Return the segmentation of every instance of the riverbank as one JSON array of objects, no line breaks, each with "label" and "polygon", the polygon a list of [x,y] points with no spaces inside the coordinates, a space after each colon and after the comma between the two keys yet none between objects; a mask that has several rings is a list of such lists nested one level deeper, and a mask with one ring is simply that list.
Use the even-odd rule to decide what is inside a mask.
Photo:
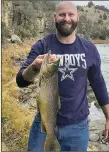
[{"label": "riverbank", "polygon": [[109,40],[93,40],[91,41],[95,44],[109,44]]},{"label": "riverbank", "polygon": [[105,120],[96,120],[94,121],[90,121],[89,124],[89,129],[90,133],[89,140],[89,145],[87,151],[109,151],[109,138],[108,140],[104,140],[104,132],[105,124]]}]

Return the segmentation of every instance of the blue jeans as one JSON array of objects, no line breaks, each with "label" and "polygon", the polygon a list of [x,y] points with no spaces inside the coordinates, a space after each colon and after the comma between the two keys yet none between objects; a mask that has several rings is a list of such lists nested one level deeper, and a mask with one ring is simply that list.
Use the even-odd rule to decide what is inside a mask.
[{"label": "blue jeans", "polygon": [[[61,146],[61,151],[87,151],[88,144],[89,138],[89,132],[88,119],[87,119],[75,124],[63,126],[57,126],[58,129],[57,130],[56,134],[58,139]],[[40,129],[40,117],[37,115],[35,118],[31,128],[29,137],[28,146],[28,151],[36,152],[40,151],[38,152],[44,151],[44,144],[46,136],[46,133],[42,133]]]}]

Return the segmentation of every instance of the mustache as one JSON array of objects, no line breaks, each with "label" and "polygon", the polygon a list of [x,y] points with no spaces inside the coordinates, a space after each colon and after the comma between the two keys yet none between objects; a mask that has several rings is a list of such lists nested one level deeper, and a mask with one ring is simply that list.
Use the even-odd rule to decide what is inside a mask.
[{"label": "mustache", "polygon": [[70,24],[71,25],[75,23],[74,21],[59,21],[61,22],[56,22],[61,25],[67,24]]},{"label": "mustache", "polygon": [[[76,21],[59,21],[55,23],[55,24],[57,31],[61,34],[59,35],[66,36],[66,37],[70,35],[71,35],[74,30],[76,29],[77,25],[78,22]],[[70,27],[66,28],[62,25],[67,24],[72,25]]]}]

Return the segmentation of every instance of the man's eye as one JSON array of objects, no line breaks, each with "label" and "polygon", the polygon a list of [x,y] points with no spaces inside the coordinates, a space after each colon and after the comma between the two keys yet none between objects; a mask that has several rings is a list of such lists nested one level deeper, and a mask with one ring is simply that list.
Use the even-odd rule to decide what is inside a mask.
[{"label": "man's eye", "polygon": [[69,16],[74,16],[74,14],[69,14]]},{"label": "man's eye", "polygon": [[60,14],[59,16],[66,16],[64,14]]}]

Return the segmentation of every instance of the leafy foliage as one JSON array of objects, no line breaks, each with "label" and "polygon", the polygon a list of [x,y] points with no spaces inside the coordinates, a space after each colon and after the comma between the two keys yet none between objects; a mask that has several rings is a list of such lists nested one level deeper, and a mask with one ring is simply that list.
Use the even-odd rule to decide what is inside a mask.
[{"label": "leafy foliage", "polygon": [[94,5],[92,1],[89,1],[88,3],[88,7],[92,7]]},{"label": "leafy foliage", "polygon": [[107,16],[105,12],[103,15],[103,20],[107,20]]},{"label": "leafy foliage", "polygon": [[103,5],[99,6],[100,5],[95,5],[95,9],[97,9],[107,12],[109,12],[109,9],[108,9],[104,6]]},{"label": "leafy foliage", "polygon": [[[56,3],[57,5],[59,1],[45,1],[43,4],[43,1],[34,1],[28,0],[30,1],[12,1],[12,15],[10,18],[10,19],[12,22],[10,28],[11,29],[13,29],[15,33],[16,34],[22,38],[22,39],[35,37],[42,35],[42,36],[49,33],[53,33],[57,30],[55,30],[55,26],[52,20],[53,20],[53,16],[55,9]],[[85,10],[83,6],[77,6],[77,8],[81,13],[77,31],[78,33],[79,34],[85,38],[90,39],[94,39],[109,38],[109,36],[108,31],[104,36],[100,36],[100,34],[102,35],[105,33],[103,32],[102,32],[105,26],[108,26],[104,24],[108,18],[107,14],[106,13],[107,9],[103,6],[94,5],[92,1],[91,0],[88,4],[88,8],[89,7],[95,6],[96,9],[94,10],[95,14],[99,12],[100,13],[98,19],[95,21],[90,20],[92,19],[88,19],[88,15],[90,11],[86,10]],[[3,24],[2,33],[2,37],[9,37],[10,33],[9,34],[9,29],[4,25]],[[100,11],[101,10],[105,11],[104,14],[101,14]],[[107,32],[108,28],[105,29]],[[101,33],[100,31],[101,29]]]}]

